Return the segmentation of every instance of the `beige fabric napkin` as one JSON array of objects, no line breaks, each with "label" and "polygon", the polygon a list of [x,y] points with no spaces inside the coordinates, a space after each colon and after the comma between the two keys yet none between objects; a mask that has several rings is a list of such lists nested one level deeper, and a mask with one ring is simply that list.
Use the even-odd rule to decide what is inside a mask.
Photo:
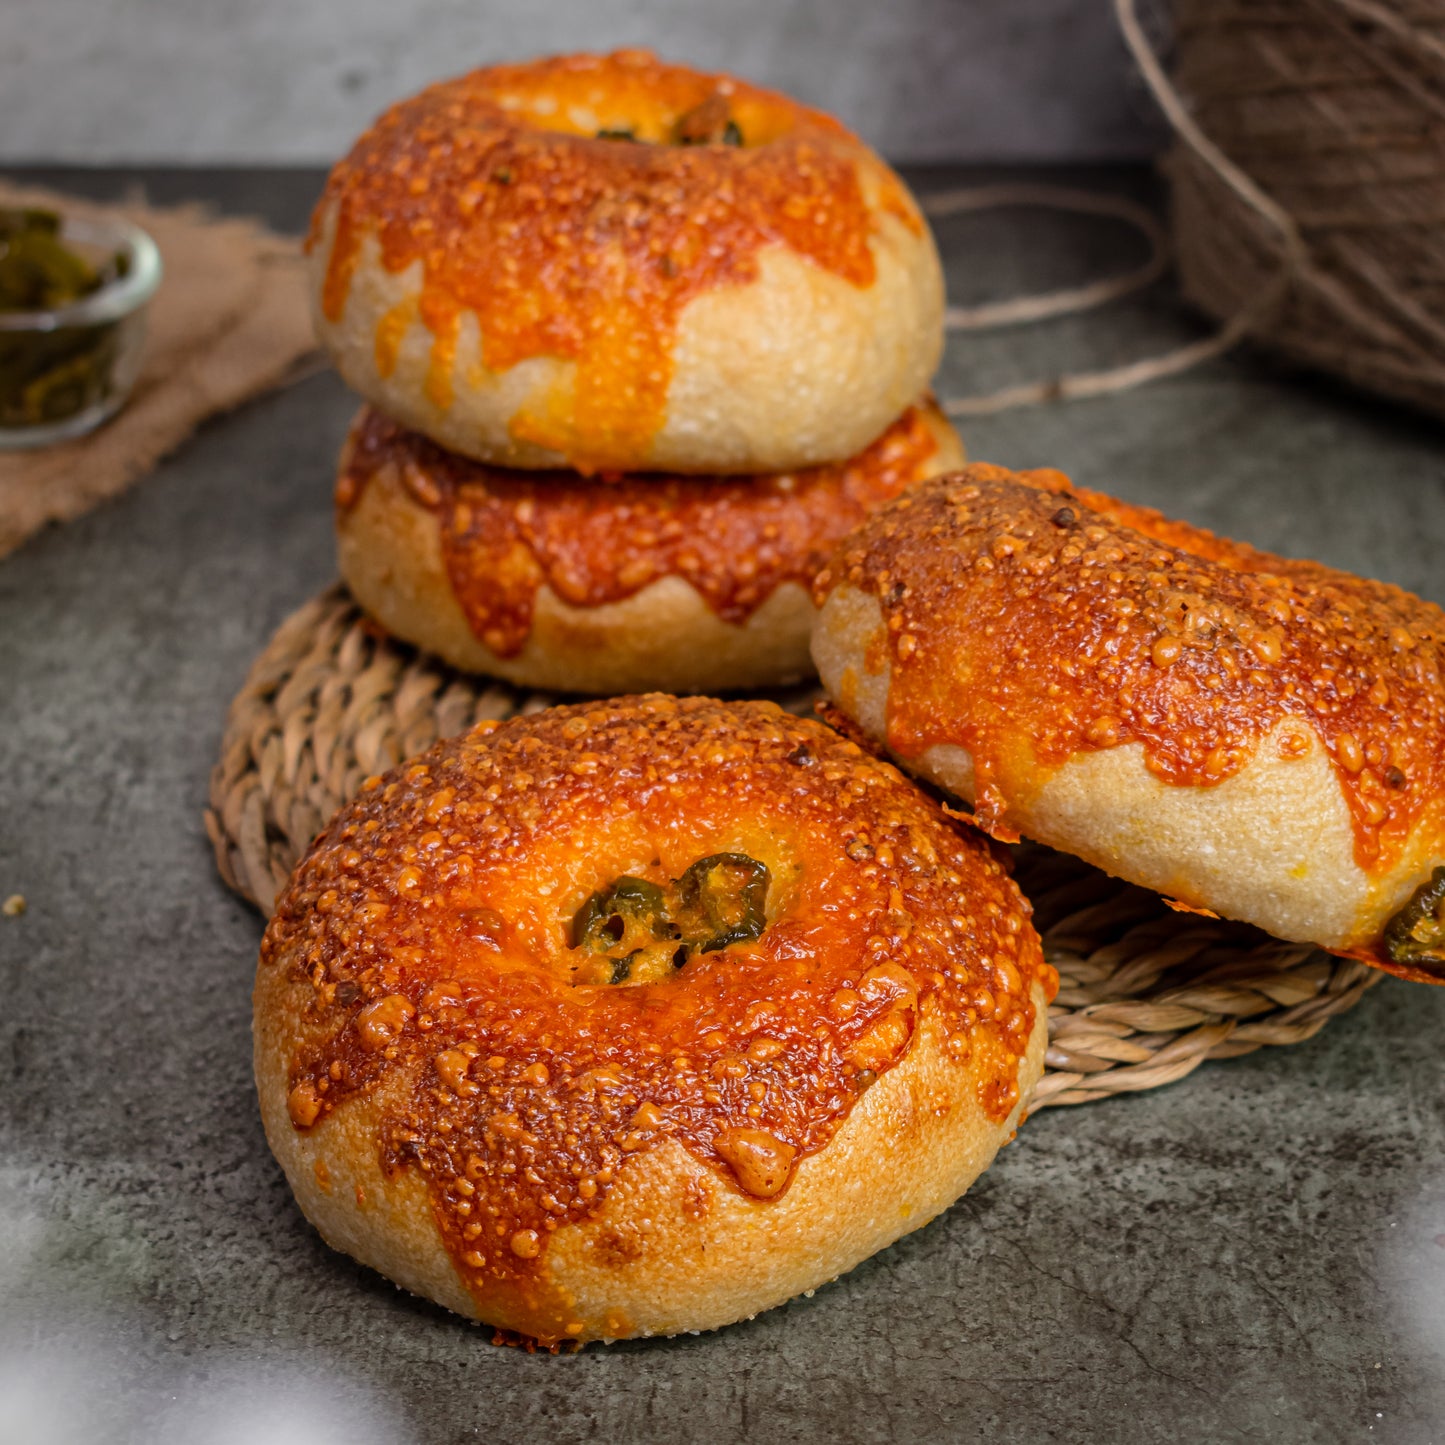
[{"label": "beige fabric napkin", "polygon": [[299,243],[248,220],[215,218],[199,207],[156,209],[138,203],[109,207],[43,191],[0,184],[0,206],[38,205],[84,216],[120,212],[147,230],[159,246],[164,266],[163,282],[150,304],[148,332],[141,373],[129,402],[109,423],[87,437],[44,449],[0,453],[0,558],[49,522],[70,520],[123,491],[189,435],[205,418],[234,406],[284,380],[301,368],[315,350]]}]

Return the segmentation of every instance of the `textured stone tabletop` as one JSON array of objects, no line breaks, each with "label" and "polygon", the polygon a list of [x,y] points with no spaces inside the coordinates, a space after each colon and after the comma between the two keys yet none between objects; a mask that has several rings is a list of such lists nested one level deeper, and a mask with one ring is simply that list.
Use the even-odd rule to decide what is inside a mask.
[{"label": "textured stone tabletop", "polygon": [[[1387,980],[1310,1044],[1207,1066],[1169,1089],[1037,1116],[959,1206],[835,1284],[724,1333],[551,1356],[509,1350],[327,1249],[300,1216],[262,1138],[250,1081],[249,986],[262,920],[218,882],[200,818],[226,707],[255,653],[283,617],[332,578],[329,475],[353,402],[332,375],[319,375],[214,423],[125,498],[0,560],[0,896],[23,893],[29,909],[0,923],[0,1441],[512,1442],[535,1441],[1371,1440],[1445,1443],[1445,991]],[[1241,356],[1128,395],[981,420],[965,429],[972,455],[1018,465],[1055,464],[1087,483],[1273,548],[1385,577],[1445,603],[1445,432],[1436,424]],[[1050,368],[1113,363],[1200,334],[1165,288],[1091,317],[951,344],[943,391],[988,389]],[[1018,213],[941,226],[955,301],[1069,283],[1128,258],[1111,225]],[[151,175],[154,200],[197,195],[298,228],[319,181],[312,173]],[[85,173],[35,178],[116,195],[134,176]]]}]

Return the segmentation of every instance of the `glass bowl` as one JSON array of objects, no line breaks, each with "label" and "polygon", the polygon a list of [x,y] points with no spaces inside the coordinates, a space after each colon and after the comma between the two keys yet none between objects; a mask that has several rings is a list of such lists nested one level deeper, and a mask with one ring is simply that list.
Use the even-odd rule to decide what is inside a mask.
[{"label": "glass bowl", "polygon": [[145,338],[147,306],[161,279],[162,266],[157,246],[142,229],[120,219],[62,218],[60,238],[67,248],[96,263],[117,255],[123,258],[121,273],[78,301],[48,310],[0,311],[0,450],[42,446],[79,436],[99,426],[124,404],[137,378]]}]

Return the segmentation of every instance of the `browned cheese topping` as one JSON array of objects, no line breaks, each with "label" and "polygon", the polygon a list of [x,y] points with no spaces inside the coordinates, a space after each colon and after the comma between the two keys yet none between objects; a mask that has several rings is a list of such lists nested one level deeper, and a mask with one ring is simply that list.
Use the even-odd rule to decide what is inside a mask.
[{"label": "browned cheese topping", "polygon": [[[993,465],[978,466],[921,484],[874,516],[846,545],[814,585],[818,602],[843,581],[878,598],[885,619],[890,670],[888,745],[908,759],[941,742],[965,747],[975,758],[978,820],[1004,837],[1010,827],[1000,776],[1027,777],[1086,751],[1138,743],[1152,774],[1173,786],[1207,786],[1237,774],[1281,720],[1307,720],[1323,740],[1351,812],[1358,865],[1377,874],[1391,867],[1445,785],[1445,612],[1399,588],[1305,561],[1276,556],[1072,485],[1058,472],[1013,473]],[[1286,731],[1281,748],[1309,748],[1306,737]]]},{"label": "browned cheese topping", "polygon": [[[767,705],[653,696],[572,706],[480,727],[367,786],[316,841],[282,897],[263,944],[263,967],[284,968],[307,997],[290,1076],[290,1113],[297,1129],[315,1129],[349,1100],[404,1079],[382,1125],[386,1167],[423,1171],[449,1250],[479,1300],[494,1280],[533,1282],[544,1300],[546,1242],[558,1227],[597,1215],[622,1170],[669,1139],[709,1167],[721,1186],[766,1199],[785,1191],[799,1161],[825,1147],[867,1086],[906,1056],[924,1014],[938,1021],[950,1061],[977,1069],[980,1108],[1000,1122],[1018,1100],[1018,1065],[1034,1023],[1033,984],[1056,988],[1021,897],[990,843],[954,827],[916,787],[830,730]],[[564,1310],[553,1334],[569,1335]]]},{"label": "browned cheese topping", "polygon": [[357,503],[369,479],[382,467],[396,467],[410,496],[437,514],[444,557],[454,592],[476,637],[500,657],[516,656],[530,635],[537,590],[544,585],[569,606],[588,608],[621,601],[664,577],[677,576],[693,587],[719,619],[740,626],[786,581],[807,587],[837,542],[868,513],[924,475],[938,444],[922,412],[912,407],[866,450],[847,462],[780,474],[736,477],[625,475],[591,480],[560,472],[529,472],[492,467],[451,453],[367,407],[356,419],[339,474],[335,497],[342,513]]},{"label": "browned cheese topping", "polygon": [[570,360],[577,365],[574,395],[515,419],[516,437],[561,451],[582,470],[626,464],[642,452],[664,423],[678,317],[694,296],[757,280],[760,251],[781,245],[862,290],[875,282],[872,239],[883,211],[921,235],[923,221],[898,179],[835,120],[774,93],[725,77],[662,64],[644,51],[574,56],[485,69],[436,85],[388,110],[332,172],[316,221],[335,205],[337,230],[324,289],[324,314],[340,320],[365,239],[375,237],[386,269],[397,273],[420,261],[423,273],[420,301],[383,321],[374,340],[378,371],[385,377],[394,367],[401,335],[418,318],[435,337],[427,393],[442,410],[451,404],[452,373],[463,314],[477,316],[485,366],[499,372],[538,355]]}]

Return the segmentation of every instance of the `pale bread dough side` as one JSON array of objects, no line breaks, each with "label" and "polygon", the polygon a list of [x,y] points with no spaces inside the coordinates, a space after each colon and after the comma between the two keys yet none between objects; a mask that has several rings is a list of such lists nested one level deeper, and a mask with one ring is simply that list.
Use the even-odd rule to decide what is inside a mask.
[{"label": "pale bread dough side", "polygon": [[[1008,803],[1008,823],[1026,836],[1071,853],[1117,876],[1212,912],[1255,924],[1277,937],[1342,949],[1370,944],[1439,860],[1427,856],[1427,841],[1439,832],[1436,811],[1420,821],[1401,860],[1383,875],[1368,874],[1355,860],[1353,828],[1344,795],[1318,733],[1306,719],[1281,720],[1236,774],[1211,786],[1171,786],[1147,770],[1141,744],[1081,753],[1055,767],[1019,763],[996,779]],[[867,665],[869,639],[878,639],[884,624],[877,600],[844,583],[823,604],[812,643],[814,661],[827,693],[867,736],[885,743],[891,666],[886,645],[875,645],[872,655],[882,666],[870,674]],[[893,755],[900,766],[971,803],[974,797],[974,764],[965,747],[936,746],[911,759]],[[1279,742],[1288,734],[1308,743],[1296,756],[1282,756]]]}]

